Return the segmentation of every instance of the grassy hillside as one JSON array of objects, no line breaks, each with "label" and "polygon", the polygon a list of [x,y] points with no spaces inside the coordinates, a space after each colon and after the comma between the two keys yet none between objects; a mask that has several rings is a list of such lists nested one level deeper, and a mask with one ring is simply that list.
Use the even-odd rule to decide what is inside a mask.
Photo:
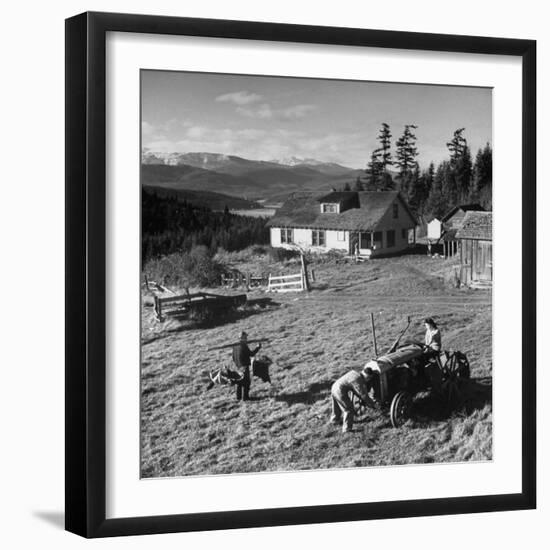
[{"label": "grassy hillside", "polygon": [[[149,307],[142,308],[142,474],[147,477],[229,473],[476,460],[492,458],[491,297],[489,292],[452,289],[445,283],[450,264],[423,256],[409,255],[346,266],[324,263],[314,266],[317,280],[311,293],[272,295],[272,303],[266,307],[248,306],[233,316],[226,316],[213,326],[199,326],[171,321],[159,325]],[[444,347],[462,350],[470,359],[473,380],[468,384],[465,401],[450,414],[427,395],[420,395],[415,403],[416,417],[399,429],[392,429],[387,412],[372,411],[366,421],[355,424],[353,433],[345,435],[328,423],[330,411],[329,391],[333,381],[350,369],[360,369],[374,354],[368,313],[375,313],[379,350],[387,350],[410,314],[415,320],[407,337],[421,339],[423,332],[422,318],[433,315],[441,327]],[[270,338],[270,343],[262,351],[273,359],[271,386],[254,378],[249,402],[236,402],[231,388],[218,386],[206,393],[207,371],[230,363],[230,350],[207,352],[209,348],[234,341],[242,329],[254,337]],[[223,258],[244,270],[296,272],[297,264],[271,265],[267,256],[236,253]],[[249,300],[266,296],[262,291],[249,292]]]}]

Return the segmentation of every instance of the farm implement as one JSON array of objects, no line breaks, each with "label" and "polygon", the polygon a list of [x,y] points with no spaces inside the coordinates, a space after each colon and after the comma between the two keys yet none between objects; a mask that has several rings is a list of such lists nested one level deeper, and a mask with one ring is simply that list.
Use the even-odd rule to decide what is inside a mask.
[{"label": "farm implement", "polygon": [[247,299],[246,294],[233,295],[229,296],[213,294],[204,292],[189,294],[175,295],[167,297],[154,296],[154,307],[157,319],[162,322],[167,317],[194,317],[203,318],[213,314],[238,308],[246,303]]},{"label": "farm implement", "polygon": [[[364,368],[371,368],[374,374],[370,383],[375,402],[389,414],[392,425],[398,428],[414,415],[414,399],[420,392],[431,392],[450,409],[461,400],[464,379],[470,379],[470,367],[466,355],[459,351],[443,351],[437,354],[427,354],[425,346],[416,343],[399,346],[400,340],[410,325],[410,317],[407,326],[394,343],[388,352],[367,363]],[[363,418],[369,409],[357,395],[351,393],[350,397],[354,407],[354,412],[357,418]]]}]

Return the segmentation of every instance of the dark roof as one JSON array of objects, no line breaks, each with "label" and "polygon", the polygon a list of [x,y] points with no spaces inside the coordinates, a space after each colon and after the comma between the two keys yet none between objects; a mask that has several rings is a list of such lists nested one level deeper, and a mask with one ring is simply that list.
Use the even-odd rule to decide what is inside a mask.
[{"label": "dark roof", "polygon": [[480,205],[475,203],[473,204],[465,204],[456,206],[449,211],[442,217],[441,222],[445,222],[451,218],[460,210],[464,212],[473,211],[482,211],[486,210]]},{"label": "dark roof", "polygon": [[456,233],[456,237],[460,239],[492,240],[492,212],[477,212],[471,211],[466,213],[462,226]]},{"label": "dark roof", "polygon": [[443,241],[452,241],[456,240],[456,236],[457,230],[456,228],[454,229],[446,230],[442,237],[443,239]]},{"label": "dark roof", "polygon": [[407,205],[398,192],[394,191],[383,191],[379,192],[357,192],[359,207],[348,209],[340,213],[320,213],[319,196],[308,193],[294,193],[289,198],[268,222],[268,227],[302,227],[323,229],[369,231],[376,229],[382,218],[397,198],[410,216],[412,225],[416,225],[416,220],[409,210]]},{"label": "dark roof", "polygon": [[357,192],[351,191],[335,191],[323,196],[322,196],[317,199],[319,203],[334,203],[353,200],[357,198]]}]

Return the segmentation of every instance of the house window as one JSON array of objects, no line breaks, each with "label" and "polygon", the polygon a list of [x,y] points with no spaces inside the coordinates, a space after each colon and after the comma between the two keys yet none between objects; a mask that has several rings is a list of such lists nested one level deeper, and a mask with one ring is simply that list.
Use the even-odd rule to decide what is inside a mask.
[{"label": "house window", "polygon": [[408,230],[404,228],[401,231],[402,240],[403,239],[408,239]]},{"label": "house window", "polygon": [[394,204],[393,205],[393,218],[396,219],[399,217],[398,208],[398,204],[396,203]]},{"label": "house window", "polygon": [[293,243],[293,230],[291,229],[281,229],[281,243],[284,244],[288,244]]},{"label": "house window", "polygon": [[387,247],[390,248],[394,247],[395,245],[395,231],[393,230],[388,230],[387,233]]},{"label": "house window", "polygon": [[325,230],[312,230],[312,246],[325,246]]},{"label": "house window", "polygon": [[337,241],[345,241],[345,232],[341,231],[337,231]]},{"label": "house window", "polygon": [[337,204],[333,204],[327,203],[329,204],[322,204],[322,213],[338,213],[338,211]]}]

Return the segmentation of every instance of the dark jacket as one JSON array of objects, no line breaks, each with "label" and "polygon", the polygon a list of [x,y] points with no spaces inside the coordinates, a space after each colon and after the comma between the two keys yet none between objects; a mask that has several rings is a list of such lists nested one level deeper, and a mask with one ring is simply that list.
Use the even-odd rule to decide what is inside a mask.
[{"label": "dark jacket", "polygon": [[233,347],[233,354],[232,356],[234,364],[238,367],[241,368],[249,367],[251,363],[250,359],[260,350],[260,346],[256,347],[252,352],[248,346],[245,342],[241,342]]}]

